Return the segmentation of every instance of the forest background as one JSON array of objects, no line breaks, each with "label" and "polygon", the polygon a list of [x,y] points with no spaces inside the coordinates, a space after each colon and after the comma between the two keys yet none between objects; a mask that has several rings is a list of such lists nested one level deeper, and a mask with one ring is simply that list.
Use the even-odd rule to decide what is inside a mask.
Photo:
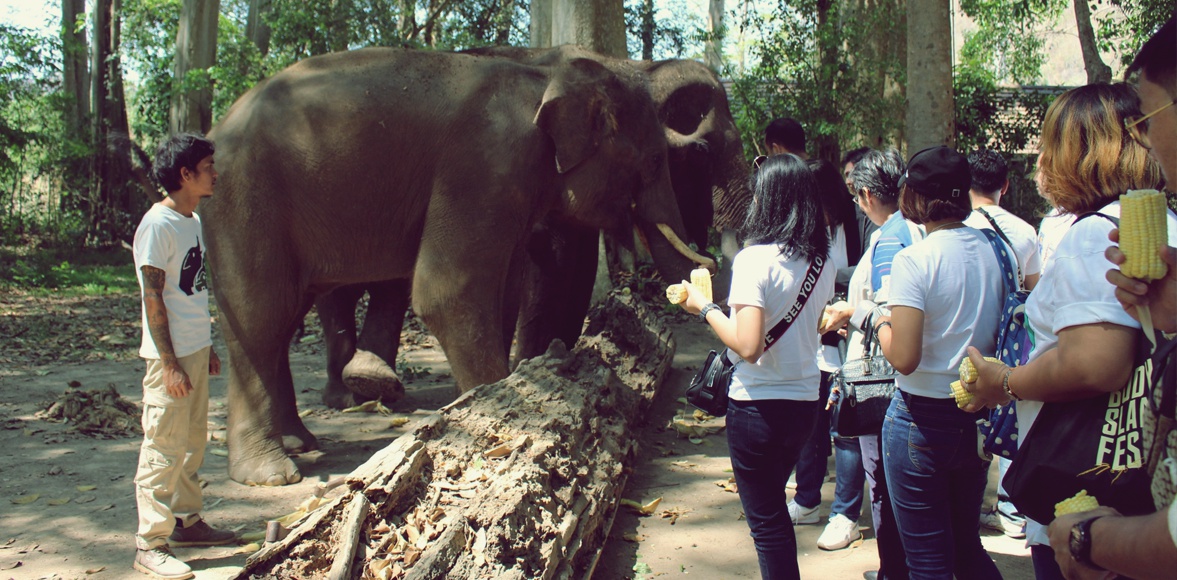
[{"label": "forest background", "polygon": [[[1175,0],[778,0],[81,0],[1,0],[0,5],[0,287],[23,290],[76,288],[85,294],[135,289],[134,276],[118,246],[131,240],[136,221],[160,192],[151,184],[137,180],[132,169],[169,131],[207,131],[238,97],[262,79],[305,57],[369,46],[406,46],[426,50],[455,50],[488,45],[543,46],[532,23],[554,12],[587,9],[624,23],[626,56],[637,59],[691,58],[705,62],[723,77],[749,159],[759,153],[763,126],[773,118],[791,115],[807,126],[810,154],[837,162],[844,151],[863,146],[916,150],[916,144],[946,142],[965,152],[987,146],[1010,159],[1012,191],[1003,204],[1035,225],[1046,208],[1031,182],[1037,135],[1046,106],[1069,85],[1117,79],[1140,44],[1174,12]],[[934,63],[912,57],[924,53],[937,57]],[[909,51],[909,38],[918,38],[921,46]]]}]

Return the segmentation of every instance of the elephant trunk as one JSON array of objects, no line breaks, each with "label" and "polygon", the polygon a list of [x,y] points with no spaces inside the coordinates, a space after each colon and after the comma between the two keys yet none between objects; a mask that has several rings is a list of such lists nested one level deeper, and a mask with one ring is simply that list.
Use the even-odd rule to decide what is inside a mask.
[{"label": "elephant trunk", "polygon": [[658,230],[674,250],[698,266],[710,269],[713,273],[717,270],[715,261],[694,251],[681,240],[669,225],[659,222],[656,226]]},{"label": "elephant trunk", "polygon": [[715,110],[711,109],[702,119],[694,132],[689,135],[685,135],[668,126],[664,127],[664,131],[667,142],[668,148],[672,150],[680,149],[695,145],[699,145],[705,148],[709,146],[706,137],[713,129],[715,122]]}]

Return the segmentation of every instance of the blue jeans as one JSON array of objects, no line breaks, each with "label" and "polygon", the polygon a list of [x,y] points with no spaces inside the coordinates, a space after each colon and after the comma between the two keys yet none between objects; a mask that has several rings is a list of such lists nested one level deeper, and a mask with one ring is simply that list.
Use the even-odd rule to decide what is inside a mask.
[{"label": "blue jeans", "polygon": [[979,458],[976,416],[959,410],[953,399],[934,399],[901,392],[890,404],[882,432],[884,466],[896,520],[906,553],[910,576],[913,580],[932,579],[952,580],[953,576],[960,580],[1001,578],[999,571],[982,546],[979,535],[978,506],[982,503],[989,463]]},{"label": "blue jeans", "polygon": [[[821,504],[821,488],[827,473],[827,459],[831,451],[830,412],[824,408],[830,389],[830,373],[822,372],[816,423],[810,438],[802,452],[796,468],[796,492],[794,499],[801,507],[812,508]],[[865,475],[863,470],[861,450],[858,442],[852,438],[833,437],[835,453],[835,495],[830,515],[840,514],[855,522],[859,519],[862,507]]]},{"label": "blue jeans", "polygon": [[727,438],[734,476],[742,505],[758,555],[758,560],[762,578],[769,580],[800,578],[796,549],[796,539],[788,509],[785,491],[787,480],[813,427],[819,401],[776,400],[730,401],[726,421]]},{"label": "blue jeans", "polygon": [[871,435],[858,437],[866,480],[869,485],[872,516],[879,560],[878,580],[907,580],[909,576],[905,554],[897,526],[887,486],[887,481],[882,460],[881,435]]}]

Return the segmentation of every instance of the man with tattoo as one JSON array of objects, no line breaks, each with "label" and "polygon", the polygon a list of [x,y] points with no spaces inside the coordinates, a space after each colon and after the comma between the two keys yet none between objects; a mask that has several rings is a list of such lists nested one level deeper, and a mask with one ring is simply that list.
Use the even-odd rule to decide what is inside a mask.
[{"label": "man with tattoo", "polygon": [[134,238],[134,260],[141,288],[144,332],[140,352],[146,363],[142,423],[144,435],[134,482],[138,515],[134,568],[159,579],[193,579],[191,568],[172,553],[169,546],[204,546],[225,544],[237,539],[234,532],[214,529],[201,519],[202,493],[196,472],[202,464],[207,436],[209,376],[220,374],[220,361],[211,346],[211,329],[201,221],[194,211],[201,199],[212,196],[217,174],[213,165],[214,143],[198,135],[184,134],[167,138],[158,148],[153,171],[157,180],[168,193],[164,200],[153,205],[140,222]]}]

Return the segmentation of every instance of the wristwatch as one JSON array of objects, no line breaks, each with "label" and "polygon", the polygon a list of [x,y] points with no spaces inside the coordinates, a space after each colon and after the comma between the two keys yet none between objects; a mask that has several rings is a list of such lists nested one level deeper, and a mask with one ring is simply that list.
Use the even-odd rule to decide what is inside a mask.
[{"label": "wristwatch", "polygon": [[709,303],[701,308],[700,315],[701,319],[705,322],[707,321],[707,317],[710,312],[720,310],[719,306],[714,303]]},{"label": "wristwatch", "polygon": [[1093,522],[1102,516],[1096,516],[1081,521],[1073,525],[1070,534],[1069,547],[1072,558],[1077,562],[1089,568],[1096,570],[1105,570],[1091,561],[1091,534],[1090,530]]}]

